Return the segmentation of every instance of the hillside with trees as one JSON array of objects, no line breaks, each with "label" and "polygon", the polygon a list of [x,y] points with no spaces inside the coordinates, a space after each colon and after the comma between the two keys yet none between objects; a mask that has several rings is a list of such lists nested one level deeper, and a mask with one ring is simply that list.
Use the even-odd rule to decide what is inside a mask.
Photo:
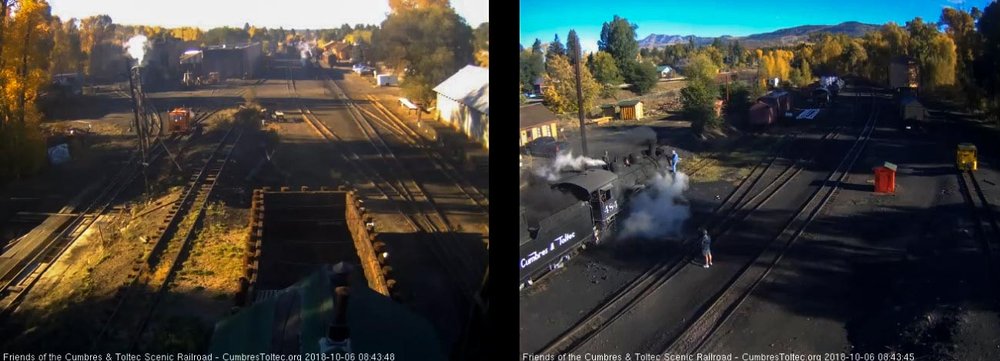
[{"label": "hillside with trees", "polygon": [[[784,85],[800,87],[812,84],[819,75],[859,76],[881,84],[888,84],[888,69],[891,58],[904,55],[915,60],[921,74],[920,85],[925,95],[944,100],[971,111],[982,112],[994,122],[1000,121],[1000,70],[1000,5],[994,2],[981,11],[975,7],[968,11],[945,7],[935,23],[917,17],[901,25],[890,22],[872,29],[866,24],[848,22],[837,26],[854,29],[852,34],[827,32],[822,28],[807,26],[777,31],[768,36],[804,36],[803,41],[792,45],[771,46],[752,49],[746,45],[747,39],[717,38],[707,45],[698,45],[695,41],[654,48],[642,48],[634,35],[637,25],[617,16],[603,25],[597,53],[587,54],[587,68],[599,85],[594,91],[606,94],[623,82],[633,85],[632,89],[639,95],[649,91],[642,82],[649,79],[648,68],[658,65],[670,65],[681,69],[682,73],[692,78],[684,95],[684,113],[688,115],[702,114],[707,99],[719,85],[717,78],[704,75],[706,62],[719,71],[751,71],[756,73],[756,81],[735,85],[741,95],[750,96],[761,93],[766,79],[779,78]],[[541,49],[540,41],[536,40],[536,47],[521,50],[521,75],[522,89],[531,89],[531,83],[544,69],[542,61],[548,54]],[[695,123],[718,124],[707,116]],[[748,104],[746,99],[730,100],[735,103]],[[727,105],[727,111],[737,111]]]}]

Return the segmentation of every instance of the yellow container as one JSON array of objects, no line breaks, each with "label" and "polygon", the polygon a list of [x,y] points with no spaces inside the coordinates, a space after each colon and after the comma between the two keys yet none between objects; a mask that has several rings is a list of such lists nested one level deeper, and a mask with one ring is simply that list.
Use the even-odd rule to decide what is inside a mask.
[{"label": "yellow container", "polygon": [[956,159],[958,169],[964,171],[973,171],[977,170],[977,150],[976,146],[970,143],[962,143],[958,145]]}]

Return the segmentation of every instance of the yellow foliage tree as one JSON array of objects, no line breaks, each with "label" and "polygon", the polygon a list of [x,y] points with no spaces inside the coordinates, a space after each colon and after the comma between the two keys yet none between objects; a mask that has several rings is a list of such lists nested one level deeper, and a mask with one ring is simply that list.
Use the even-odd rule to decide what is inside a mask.
[{"label": "yellow foliage tree", "polygon": [[481,50],[475,54],[476,62],[479,66],[488,68],[489,66],[489,51],[487,50]]},{"label": "yellow foliage tree", "polygon": [[184,41],[199,41],[202,36],[202,32],[199,28],[193,27],[182,27],[178,28],[170,29],[170,35],[175,38],[180,39]]},{"label": "yellow foliage tree", "polygon": [[3,56],[0,65],[0,135],[0,179],[20,178],[36,171],[42,166],[45,156],[45,147],[38,125],[41,119],[41,114],[35,105],[39,90],[49,79],[48,71],[50,53],[52,45],[50,8],[44,0],[20,0],[16,12],[10,14],[5,2],[3,20],[0,24],[0,50]]},{"label": "yellow foliage tree", "polygon": [[926,79],[925,83],[932,88],[948,85],[953,85],[955,82],[957,59],[956,45],[951,37],[940,33],[932,39],[929,45],[930,49],[929,53],[932,54],[927,60],[929,64],[927,66],[929,79]]},{"label": "yellow foliage tree", "polygon": [[[565,56],[555,56],[550,59],[547,73],[544,77],[544,83],[550,85],[543,89],[542,93],[546,103],[553,112],[560,113],[574,112],[578,110],[575,69]],[[581,66],[580,73],[581,77],[584,109],[589,109],[594,106],[600,87],[598,83],[594,80],[587,67]]]},{"label": "yellow foliage tree", "polygon": [[425,8],[435,6],[446,7],[450,6],[450,2],[447,0],[389,0],[389,5],[393,12],[397,12],[401,10],[408,9]]},{"label": "yellow foliage tree", "polygon": [[791,62],[794,57],[794,52],[787,50],[772,50],[761,53],[758,48],[758,54],[761,54],[761,62],[760,73],[764,79],[770,79],[776,77],[782,80],[788,80],[791,72]]}]

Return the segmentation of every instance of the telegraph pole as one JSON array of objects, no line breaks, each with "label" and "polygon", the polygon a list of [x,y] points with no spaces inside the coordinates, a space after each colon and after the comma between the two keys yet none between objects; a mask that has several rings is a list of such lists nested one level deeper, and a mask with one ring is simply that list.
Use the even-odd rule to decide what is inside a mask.
[{"label": "telegraph pole", "polygon": [[581,138],[582,152],[584,156],[589,156],[587,144],[585,125],[585,112],[583,104],[582,83],[580,65],[582,61],[581,47],[577,46],[574,54],[571,54],[571,60],[575,60],[576,88]]},{"label": "telegraph pole", "polygon": [[141,77],[137,79],[132,78],[140,74],[140,69],[138,65],[134,68],[131,67],[131,62],[126,60],[126,65],[128,69],[128,73],[130,89],[133,104],[134,122],[134,126],[136,131],[140,154],[140,165],[143,175],[144,187],[148,192],[148,180],[146,171],[148,159],[147,158],[147,143],[145,121],[144,122],[145,112],[140,116],[141,110],[144,106],[140,97],[141,93],[141,88],[139,88],[139,94],[137,94],[137,83],[141,84]]}]

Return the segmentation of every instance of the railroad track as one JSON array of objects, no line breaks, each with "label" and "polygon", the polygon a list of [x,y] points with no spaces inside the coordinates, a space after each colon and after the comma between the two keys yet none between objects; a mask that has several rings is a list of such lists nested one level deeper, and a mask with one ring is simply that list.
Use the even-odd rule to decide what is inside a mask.
[{"label": "railroad track", "polygon": [[[108,182],[97,196],[80,212],[70,221],[68,225],[34,255],[21,265],[2,277],[3,282],[0,286],[0,300],[3,300],[0,316],[6,316],[13,312],[20,304],[26,295],[40,278],[59,257],[67,249],[95,223],[110,210],[111,206],[123,191],[129,188],[142,173],[142,169],[137,152],[133,152],[131,156],[126,163]],[[154,147],[150,156],[149,164],[153,164],[158,161],[165,151],[164,147]],[[172,135],[168,138],[168,142],[174,141],[177,137]]]},{"label": "railroad track", "polygon": [[[458,286],[464,298],[471,300],[481,281],[467,276],[485,269],[485,262],[479,270],[479,264],[470,262],[471,258],[441,244],[441,237],[448,237],[448,242],[455,239],[443,214],[425,190],[405,168],[402,163],[395,155],[370,120],[363,115],[345,95],[343,99],[352,120],[365,136],[367,143],[374,149],[375,156],[384,166],[381,171],[372,166],[369,160],[363,161],[357,153],[345,146],[337,152],[343,160],[357,170],[356,174],[366,181],[384,198],[393,202],[412,228],[431,240],[429,248]],[[300,104],[299,108],[305,121],[338,149],[345,143],[342,138],[331,130],[308,109]],[[294,98],[299,99],[291,67],[287,67],[288,74],[287,89]],[[403,212],[401,207],[405,207],[410,212]]]},{"label": "railroad track", "polygon": [[[535,354],[558,354],[575,351],[592,340],[607,327],[628,313],[665,284],[693,259],[697,244],[698,237],[684,239],[679,252],[670,258],[652,267],[625,286],[620,290],[578,322],[544,346]],[[795,134],[787,134],[774,144],[770,155],[763,157],[742,180],[712,212],[712,216],[698,228],[705,228],[716,239],[729,232],[740,222],[746,219],[776,195],[810,163],[815,160],[816,154],[801,156],[790,162],[778,162],[779,158],[799,135]],[[835,138],[845,126],[840,125],[833,128],[820,138],[821,143]]]},{"label": "railroad track", "polygon": [[699,311],[698,316],[688,323],[680,335],[672,340],[662,352],[678,354],[691,354],[699,351],[703,346],[753,292],[781,260],[787,252],[829,201],[845,179],[864,150],[877,122],[879,109],[875,108],[871,113],[867,122],[835,169],[829,173],[822,183],[787,222],[779,234],[751,261],[744,265],[732,279]]},{"label": "railroad track", "polygon": [[[143,173],[137,153],[133,152],[119,172],[114,175],[91,202],[73,217],[66,227],[36,253],[21,265],[0,276],[0,317],[8,315],[18,307],[35,284],[57,259],[101,217],[107,213],[116,199]],[[170,154],[166,144],[176,142],[182,137],[176,134],[170,134],[165,138],[157,137],[150,141],[153,146],[150,151],[148,163],[155,164],[165,153]],[[217,113],[222,108],[216,107],[206,112],[199,112],[194,122],[200,122]],[[159,113],[152,101],[145,104],[151,109],[151,113],[159,122]],[[113,92],[129,99],[129,94],[119,88]],[[182,148],[187,146],[191,138],[184,136]]]},{"label": "railroad track", "polygon": [[203,218],[205,206],[218,179],[242,135],[242,127],[234,126],[227,131],[199,170],[193,173],[182,191],[182,196],[172,204],[165,221],[158,228],[155,240],[136,260],[126,286],[119,289],[114,298],[113,307],[106,312],[108,316],[102,325],[94,344],[94,350],[113,349],[135,351],[140,342],[159,303],[162,299],[180,264],[180,260],[189,247],[197,226]]},{"label": "railroad track", "polygon": [[987,257],[987,264],[992,273],[997,273],[997,252],[1000,251],[1000,247],[997,243],[1000,236],[1000,226],[996,218],[996,214],[986,197],[973,171],[958,171],[958,184],[963,197],[969,208],[975,228],[974,233]]},{"label": "railroad track", "polygon": [[409,127],[400,119],[377,100],[374,96],[368,95],[369,105],[375,109],[375,113],[364,111],[370,118],[380,123],[387,129],[393,130],[402,140],[420,150],[431,159],[436,169],[458,187],[462,193],[472,201],[483,213],[488,214],[489,201],[487,197],[477,188],[471,184],[468,180],[461,176],[459,171],[438,152],[432,149],[428,143],[414,130]]}]

